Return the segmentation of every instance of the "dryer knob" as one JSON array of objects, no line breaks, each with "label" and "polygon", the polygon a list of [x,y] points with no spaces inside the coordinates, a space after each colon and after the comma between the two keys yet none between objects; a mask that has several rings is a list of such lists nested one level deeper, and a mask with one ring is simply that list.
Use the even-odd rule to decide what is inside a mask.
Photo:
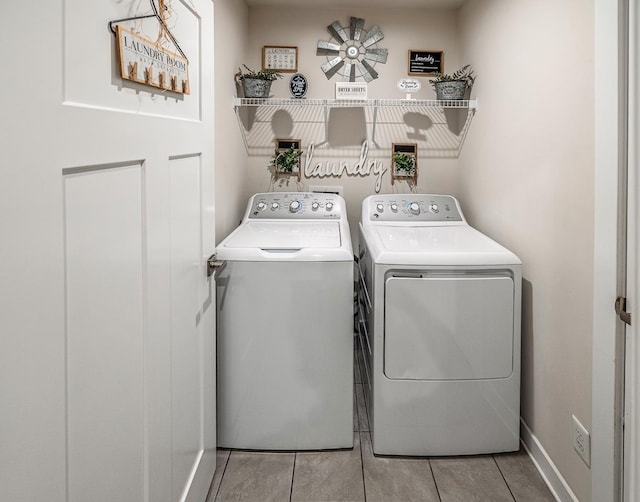
[{"label": "dryer knob", "polygon": [[317,202],[313,202],[311,206],[311,207],[313,211],[317,211],[319,207],[319,203]]},{"label": "dryer knob", "polygon": [[335,205],[331,202],[327,202],[325,205],[325,207],[327,211],[331,211],[333,209],[333,205]]},{"label": "dryer knob", "polygon": [[289,208],[290,212],[294,213],[298,212],[301,208],[301,204],[299,201],[295,200],[290,203]]},{"label": "dryer knob", "polygon": [[275,211],[276,210],[279,208],[279,203],[277,202],[273,202],[271,205],[271,209]]},{"label": "dryer knob", "polygon": [[266,204],[262,201],[258,203],[257,206],[256,206],[259,211],[264,211],[266,208]]},{"label": "dryer knob", "polygon": [[379,213],[382,213],[384,210],[384,205],[381,203],[380,203],[376,205],[376,208]]},{"label": "dryer knob", "polygon": [[394,203],[393,202],[390,206],[391,211],[393,212],[397,212],[398,210],[398,205]]},{"label": "dryer knob", "polygon": [[410,212],[415,215],[419,215],[420,213],[420,207],[418,203],[416,202],[411,202],[408,207]]},{"label": "dryer knob", "polygon": [[430,203],[429,209],[431,212],[436,214],[439,213],[439,208],[437,204],[433,203],[431,205]]}]

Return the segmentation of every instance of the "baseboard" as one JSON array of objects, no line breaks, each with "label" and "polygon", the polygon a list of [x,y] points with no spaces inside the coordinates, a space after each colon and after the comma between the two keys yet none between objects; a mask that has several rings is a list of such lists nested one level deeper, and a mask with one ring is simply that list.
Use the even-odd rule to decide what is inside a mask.
[{"label": "baseboard", "polygon": [[555,465],[538,440],[521,418],[521,441],[526,450],[543,479],[558,502],[579,502],[579,501]]}]

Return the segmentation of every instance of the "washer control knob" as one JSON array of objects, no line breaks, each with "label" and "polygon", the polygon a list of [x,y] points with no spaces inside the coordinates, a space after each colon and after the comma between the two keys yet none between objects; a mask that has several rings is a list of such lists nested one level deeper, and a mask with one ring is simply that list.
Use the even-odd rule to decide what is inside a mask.
[{"label": "washer control knob", "polygon": [[276,210],[280,207],[279,203],[277,202],[273,202],[271,205],[271,210],[275,211]]},{"label": "washer control knob", "polygon": [[433,203],[431,205],[430,203],[429,210],[433,213],[439,213],[439,208],[437,204]]},{"label": "washer control knob", "polygon": [[300,202],[296,200],[295,200],[290,203],[289,208],[290,212],[294,213],[298,212],[301,208],[301,206],[302,206]]},{"label": "washer control knob", "polygon": [[313,211],[317,211],[319,208],[319,203],[317,202],[313,202],[311,206],[311,207]]},{"label": "washer control knob", "polygon": [[376,206],[377,211],[380,213],[382,213],[384,210],[384,205],[382,203],[378,203]]},{"label": "washer control knob", "polygon": [[415,215],[419,215],[420,213],[420,207],[418,203],[416,202],[411,202],[408,207],[410,212]]},{"label": "washer control knob", "polygon": [[260,211],[264,211],[266,208],[266,203],[261,201],[262,202],[258,202],[258,205],[257,203],[256,208]]},{"label": "washer control knob", "polygon": [[327,211],[331,211],[333,208],[334,204],[331,202],[327,202],[325,205],[325,207]]},{"label": "washer control knob", "polygon": [[393,202],[390,206],[391,211],[393,212],[397,212],[398,210],[398,205],[394,203]]}]

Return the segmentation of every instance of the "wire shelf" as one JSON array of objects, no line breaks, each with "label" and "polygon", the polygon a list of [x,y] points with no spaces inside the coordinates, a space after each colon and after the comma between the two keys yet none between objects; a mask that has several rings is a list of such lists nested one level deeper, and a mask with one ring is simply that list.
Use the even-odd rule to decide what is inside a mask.
[{"label": "wire shelf", "polygon": [[351,100],[300,98],[241,98],[233,97],[233,105],[242,133],[247,153],[257,155],[269,154],[272,149],[273,136],[272,121],[275,115],[285,111],[293,128],[297,127],[296,137],[313,138],[306,140],[318,146],[329,147],[332,143],[330,122],[347,117],[363,127],[362,134],[371,144],[372,149],[384,147],[398,137],[405,136],[418,143],[420,148],[429,152],[434,157],[448,158],[458,156],[473,117],[478,107],[478,100],[371,99]]},{"label": "wire shelf", "polygon": [[307,107],[320,106],[333,108],[348,107],[383,108],[389,107],[410,108],[418,107],[437,108],[477,109],[477,99],[469,100],[429,100],[407,99],[381,99],[351,100],[291,98],[234,98],[233,103],[234,107],[241,107],[245,106],[254,107],[260,106],[277,107]]}]

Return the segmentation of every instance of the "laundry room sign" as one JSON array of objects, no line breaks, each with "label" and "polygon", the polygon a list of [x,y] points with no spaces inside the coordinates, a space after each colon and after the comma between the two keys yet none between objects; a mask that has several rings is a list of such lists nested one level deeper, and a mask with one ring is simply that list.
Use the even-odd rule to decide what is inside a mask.
[{"label": "laundry room sign", "polygon": [[139,35],[128,29],[120,26],[116,26],[116,34],[118,43],[120,68],[122,78],[161,89],[182,94],[189,94],[188,62],[186,58],[166,49],[159,44]]},{"label": "laundry room sign", "polygon": [[315,148],[315,143],[310,143],[305,153],[304,172],[306,178],[342,177],[344,175],[353,177],[358,176],[364,177],[372,175],[376,177],[375,192],[379,194],[384,173],[388,170],[380,160],[368,160],[369,145],[367,139],[362,143],[359,159],[353,164],[346,160],[329,161],[313,163],[313,159]]}]

